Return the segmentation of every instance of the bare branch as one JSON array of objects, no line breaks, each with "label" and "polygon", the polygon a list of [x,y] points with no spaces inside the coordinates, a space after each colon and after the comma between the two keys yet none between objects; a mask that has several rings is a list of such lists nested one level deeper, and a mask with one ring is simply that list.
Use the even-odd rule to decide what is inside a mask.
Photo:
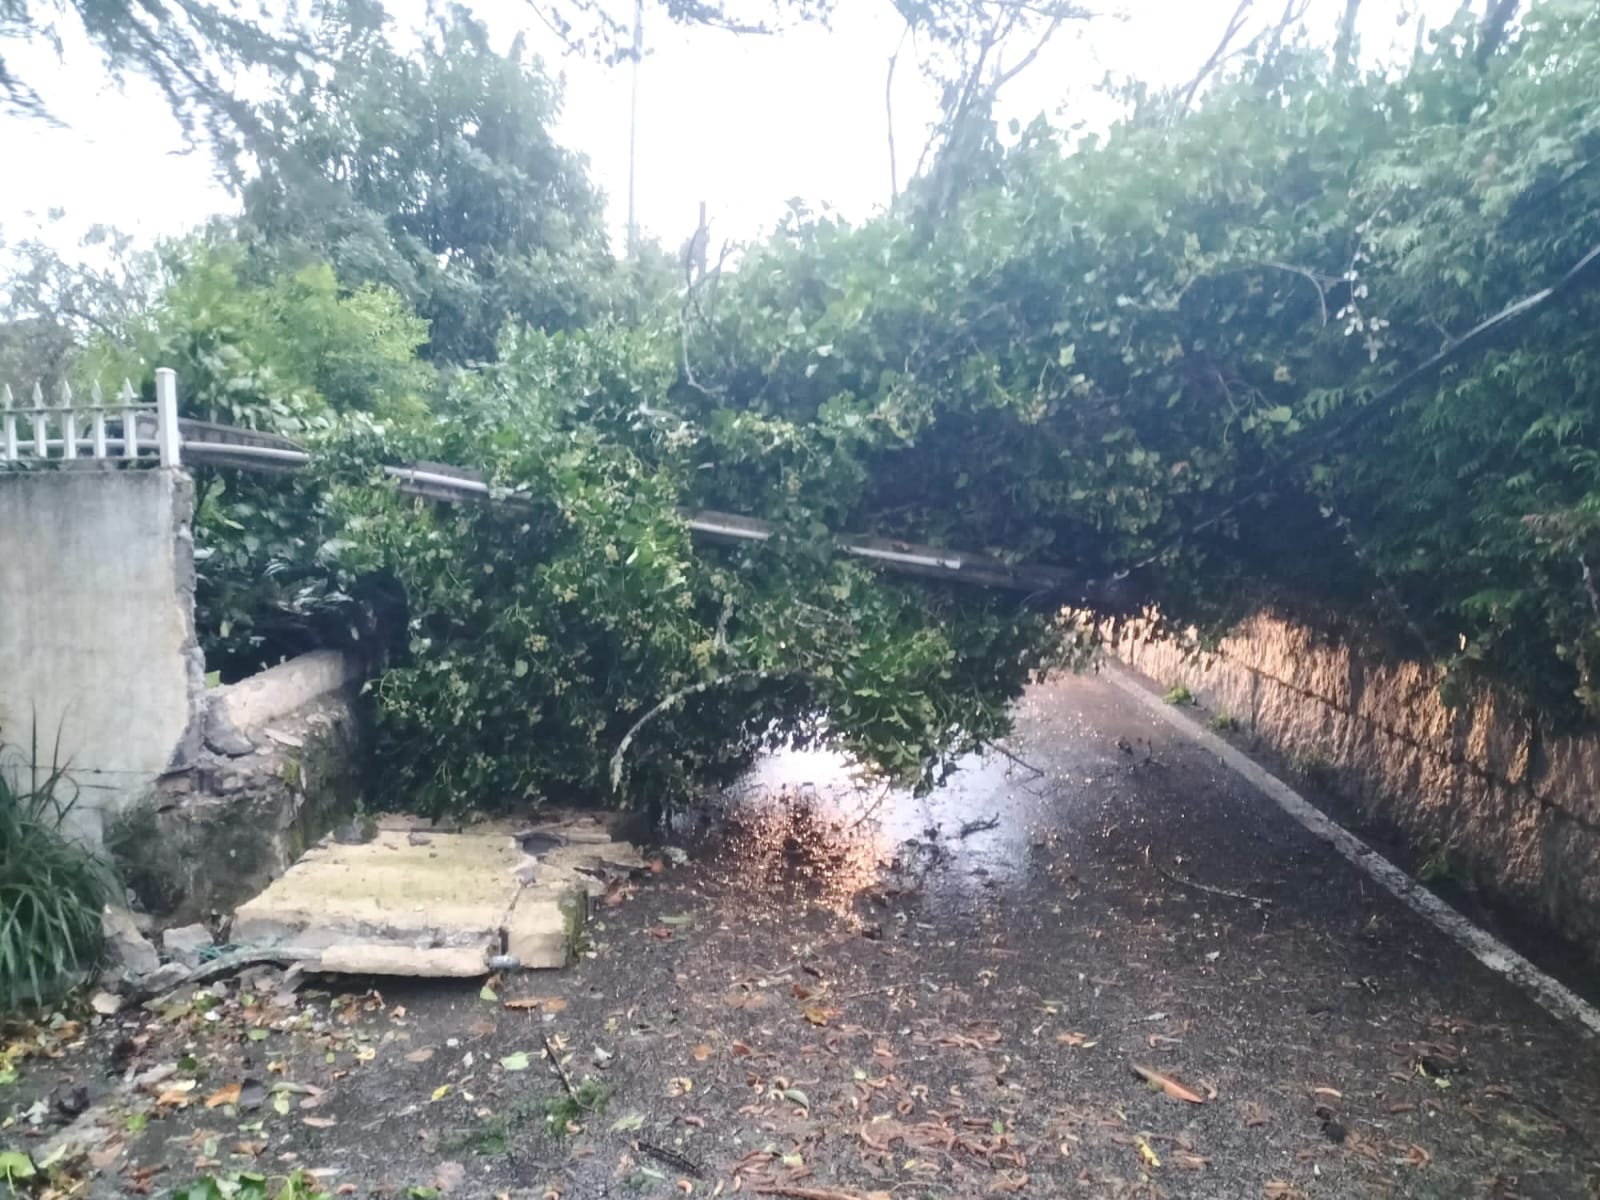
[{"label": "bare branch", "polygon": [[1179,108],[1180,112],[1188,109],[1203,82],[1231,57],[1230,47],[1244,25],[1254,0],[1240,0],[1217,46],[1184,91]]},{"label": "bare branch", "polygon": [[891,181],[891,201],[899,196],[897,161],[894,127],[893,94],[893,84],[897,63],[905,42],[912,31],[912,23],[908,20],[901,38],[889,60],[886,76],[885,91],[886,119],[889,166]]},{"label": "bare branch", "polygon": [[689,686],[670,693],[649,710],[627,731],[610,760],[610,781],[613,791],[620,790],[626,756],[634,740],[644,727],[668,711],[690,698],[730,683],[762,680],[770,677],[770,673],[765,671],[744,670],[724,675]]}]

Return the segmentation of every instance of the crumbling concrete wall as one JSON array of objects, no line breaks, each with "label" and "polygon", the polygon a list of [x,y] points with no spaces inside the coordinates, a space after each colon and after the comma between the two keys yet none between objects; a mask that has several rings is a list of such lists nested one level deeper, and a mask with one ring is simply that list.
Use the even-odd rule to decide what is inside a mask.
[{"label": "crumbling concrete wall", "polygon": [[164,925],[211,920],[258,893],[361,800],[365,764],[364,724],[358,691],[361,674],[358,661],[332,650],[307,654],[208,694],[202,747],[182,769],[164,774],[147,801],[124,811],[106,830],[106,848],[137,905]]},{"label": "crumbling concrete wall", "polygon": [[1440,698],[1438,669],[1367,650],[1354,635],[1334,636],[1268,613],[1247,621],[1214,651],[1199,652],[1179,639],[1156,636],[1150,622],[1128,622],[1114,633],[1114,654],[1165,688],[1182,683],[1209,709],[1236,719],[1242,729],[1308,770],[1373,819],[1400,832],[1422,851],[1447,850],[1451,873],[1577,943],[1600,961],[1600,732],[1558,733],[1544,727],[1508,697],[1485,688],[1459,708],[1448,708]]},{"label": "crumbling concrete wall", "polygon": [[48,769],[57,750],[79,792],[73,829],[92,844],[101,843],[105,824],[150,796],[161,775],[185,768],[199,751],[204,671],[193,624],[194,561],[190,529],[194,494],[189,476],[177,470],[113,470],[86,464],[84,469],[0,473],[0,731],[14,765],[37,735],[41,764]]}]

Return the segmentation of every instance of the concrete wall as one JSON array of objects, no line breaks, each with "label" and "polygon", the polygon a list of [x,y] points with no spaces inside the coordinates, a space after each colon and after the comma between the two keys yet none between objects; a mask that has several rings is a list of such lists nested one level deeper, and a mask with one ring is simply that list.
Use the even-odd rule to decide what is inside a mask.
[{"label": "concrete wall", "polygon": [[105,822],[151,795],[159,778],[191,761],[200,744],[203,668],[193,623],[192,483],[177,470],[112,470],[87,464],[84,469],[0,473],[0,738],[11,744],[12,762],[36,729],[46,767],[59,732],[60,754],[79,790],[76,829],[95,843],[101,842]]},{"label": "concrete wall", "polygon": [[1183,682],[1208,709],[1232,716],[1246,732],[1307,768],[1374,819],[1400,832],[1423,851],[1445,846],[1453,874],[1584,947],[1600,962],[1600,731],[1556,735],[1504,696],[1484,689],[1463,707],[1449,709],[1440,700],[1438,670],[1415,662],[1393,661],[1359,646],[1264,613],[1247,622],[1215,652],[1199,653],[1177,640],[1156,638],[1149,623],[1128,622],[1113,634],[1113,653],[1166,688]]}]

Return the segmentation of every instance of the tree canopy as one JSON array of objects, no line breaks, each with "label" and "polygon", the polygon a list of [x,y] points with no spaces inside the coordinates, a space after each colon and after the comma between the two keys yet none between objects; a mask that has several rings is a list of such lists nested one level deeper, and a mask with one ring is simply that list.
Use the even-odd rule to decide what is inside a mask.
[{"label": "tree canopy", "polygon": [[504,55],[493,50],[483,25],[455,8],[437,20],[419,50],[405,55],[390,43],[382,11],[356,0],[325,7],[314,43],[319,58],[334,64],[325,76],[276,98],[259,112],[266,148],[253,152],[258,171],[243,187],[245,237],[263,273],[327,261],[348,286],[375,284],[394,289],[429,323],[429,355],[449,363],[488,359],[502,324],[511,319],[544,328],[575,328],[602,315],[613,265],[606,242],[601,197],[588,181],[582,158],[556,143],[550,131],[560,103],[556,85],[518,39]]}]

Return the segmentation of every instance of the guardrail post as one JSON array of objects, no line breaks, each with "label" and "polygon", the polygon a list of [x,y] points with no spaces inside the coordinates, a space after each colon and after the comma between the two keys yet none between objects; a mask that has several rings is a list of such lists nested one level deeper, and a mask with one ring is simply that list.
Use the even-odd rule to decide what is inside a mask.
[{"label": "guardrail post", "polygon": [[160,368],[156,370],[157,428],[160,463],[162,467],[177,467],[181,465],[180,441],[178,421],[176,374],[171,368]]}]

